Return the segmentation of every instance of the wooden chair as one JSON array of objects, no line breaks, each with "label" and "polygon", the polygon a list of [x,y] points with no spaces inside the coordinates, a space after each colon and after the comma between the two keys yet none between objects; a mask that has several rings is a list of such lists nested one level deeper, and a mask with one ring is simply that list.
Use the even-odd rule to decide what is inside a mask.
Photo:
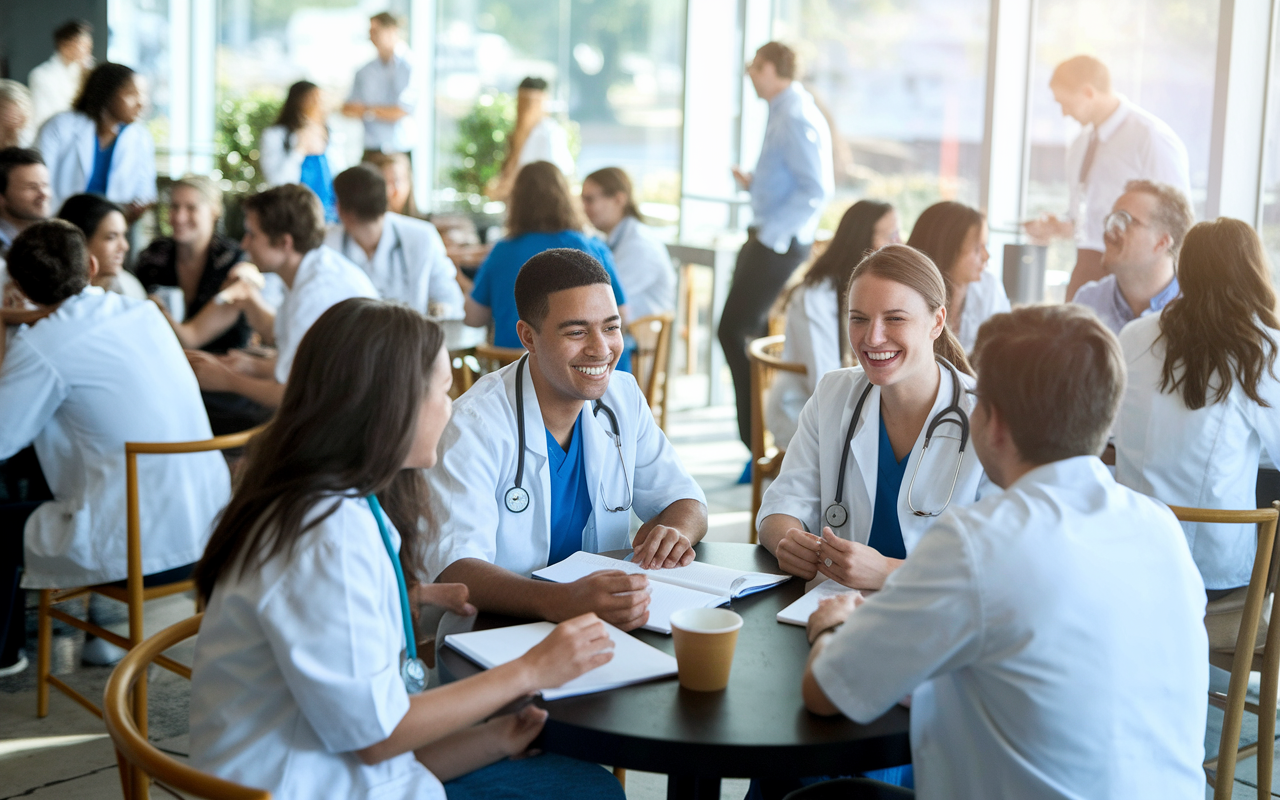
[{"label": "wooden chair", "polygon": [[765,394],[772,380],[773,373],[780,370],[802,375],[807,373],[806,365],[782,360],[780,356],[785,342],[785,335],[762,337],[751,342],[748,348],[750,367],[750,394],[752,469],[752,502],[750,524],[750,541],[755,544],[758,539],[756,520],[762,501],[764,479],[776,477],[780,469],[785,453],[774,445],[765,425],[764,412]]},{"label": "wooden chair", "polygon": [[[146,587],[143,573],[138,494],[137,461],[138,454],[182,454],[241,448],[261,430],[261,426],[246,431],[198,441],[149,443],[129,442],[125,443],[127,519],[127,577],[122,587],[119,582],[67,589],[45,589],[40,592],[38,619],[37,684],[37,714],[42,718],[48,715],[49,686],[55,687],[98,716],[103,716],[100,708],[51,672],[52,620],[56,619],[128,650],[142,642],[144,602],[193,590],[194,582],[188,579]],[[97,594],[128,604],[129,634],[127,638],[56,608],[58,604],[77,599],[88,601],[90,594]],[[157,663],[184,677],[190,678],[190,668],[164,656],[158,656]],[[145,734],[146,693],[144,680],[137,691],[140,724]]]},{"label": "wooden chair", "polygon": [[[1233,511],[1170,506],[1180,522],[1256,524],[1258,528],[1257,547],[1252,575],[1247,587],[1209,604],[1208,613],[1238,613],[1240,621],[1234,647],[1210,647],[1209,663],[1231,673],[1227,694],[1209,692],[1210,703],[1224,710],[1218,758],[1205,761],[1206,776],[1214,770],[1214,800],[1229,800],[1233,790],[1237,760],[1257,754],[1257,796],[1269,798],[1272,781],[1278,681],[1280,677],[1280,639],[1263,615],[1264,607],[1273,595],[1280,565],[1280,549],[1275,547],[1277,520],[1280,516],[1280,500],[1268,509]],[[1246,710],[1258,716],[1258,743],[1265,743],[1264,749],[1255,744],[1240,748],[1239,743],[1243,715]],[[1255,704],[1245,700],[1251,671],[1261,672],[1259,703]]]},{"label": "wooden chair", "polygon": [[643,392],[660,427],[664,432],[667,418],[670,340],[675,318],[674,313],[667,312],[638,318],[628,326],[628,331],[635,340],[636,344],[632,366],[633,373]]},{"label": "wooden chair", "polygon": [[163,652],[197,634],[203,614],[197,614],[166,629],[135,646],[116,667],[110,677],[104,693],[104,722],[116,749],[124,796],[136,800],[146,800],[149,796],[149,784],[152,779],[166,787],[177,790],[184,795],[215,800],[270,800],[271,794],[267,791],[241,786],[200,771],[167,755],[150,743],[145,733],[146,705],[131,702],[131,696],[151,665],[164,658]]},{"label": "wooden chair", "polygon": [[463,358],[463,369],[466,374],[464,382],[468,389],[479,375],[504,367],[516,361],[528,351],[521,348],[513,348],[501,347],[487,343],[481,343],[475,347],[474,356],[477,364],[482,370],[476,374],[467,358]]}]

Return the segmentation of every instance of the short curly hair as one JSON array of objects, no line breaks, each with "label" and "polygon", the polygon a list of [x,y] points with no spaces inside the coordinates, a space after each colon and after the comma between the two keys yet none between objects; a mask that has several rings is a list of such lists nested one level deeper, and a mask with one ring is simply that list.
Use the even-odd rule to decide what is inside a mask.
[{"label": "short curly hair", "polygon": [[64,220],[53,219],[34,223],[15,238],[7,254],[7,267],[10,277],[31,301],[40,305],[53,305],[81,292],[89,283],[89,255],[86,238],[77,226]]},{"label": "short curly hair", "polygon": [[538,253],[524,263],[517,275],[514,287],[514,294],[519,318],[539,331],[550,310],[549,295],[556,292],[580,287],[600,284],[610,287],[612,282],[609,274],[597,259],[585,252],[570,248],[555,248]]},{"label": "short curly hair", "polygon": [[73,109],[95,120],[99,119],[104,111],[108,110],[119,91],[135,76],[135,71],[129,67],[121,64],[105,62],[95,67],[86,78],[80,93],[73,105]]}]

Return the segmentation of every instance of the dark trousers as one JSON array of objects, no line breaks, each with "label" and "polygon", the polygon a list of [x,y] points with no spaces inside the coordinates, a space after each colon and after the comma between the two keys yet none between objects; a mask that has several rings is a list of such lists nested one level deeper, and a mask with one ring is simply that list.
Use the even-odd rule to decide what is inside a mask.
[{"label": "dark trousers", "polygon": [[25,593],[20,588],[20,580],[24,563],[24,528],[27,520],[40,504],[52,498],[33,448],[29,447],[0,464],[0,667],[15,663],[19,650],[25,646],[26,637],[25,618]]},{"label": "dark trousers", "polygon": [[766,335],[768,312],[796,268],[808,257],[810,246],[800,244],[793,237],[789,250],[783,254],[776,253],[758,241],[753,230],[738,255],[732,282],[719,324],[718,337],[733,378],[740,438],[750,448],[750,374],[747,346],[751,340]]}]

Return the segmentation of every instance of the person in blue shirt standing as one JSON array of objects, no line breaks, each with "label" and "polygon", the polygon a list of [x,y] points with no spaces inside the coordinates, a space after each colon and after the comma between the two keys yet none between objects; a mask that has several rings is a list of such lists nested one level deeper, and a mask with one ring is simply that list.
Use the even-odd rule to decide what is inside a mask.
[{"label": "person in blue shirt standing", "polygon": [[363,119],[364,125],[364,160],[376,153],[410,153],[414,132],[412,115],[415,109],[413,86],[414,72],[410,54],[399,46],[399,20],[390,12],[382,12],[371,17],[369,38],[376,48],[377,57],[359,69],[355,75],[350,94],[342,109],[344,116]]},{"label": "person in blue shirt standing", "polygon": [[747,343],[766,333],[767,312],[796,268],[808,257],[822,209],[834,192],[831,134],[829,127],[810,94],[796,82],[796,55],[788,46],[771,41],[760,48],[746,70],[759,97],[769,103],[769,114],[762,146],[754,175],[733,167],[738,184],[751,192],[752,223],[748,240],[738,255],[734,278],[722,313],[718,334],[734,382],[740,438],[750,446],[750,388]]},{"label": "person in blue shirt standing", "polygon": [[[586,252],[602,264],[610,278],[616,303],[625,323],[627,319],[626,298],[616,272],[613,256],[606,242],[583,234],[583,224],[565,177],[553,163],[541,161],[524,166],[519,172],[508,203],[507,235],[497,243],[481,265],[472,285],[463,277],[461,281],[467,294],[465,302],[465,324],[480,327],[493,323],[493,343],[501,347],[518,348],[523,346],[515,328],[519,318],[514,292],[517,275],[524,263],[537,254],[551,249],[568,248]],[[625,351],[617,368],[629,372],[629,356]]]}]

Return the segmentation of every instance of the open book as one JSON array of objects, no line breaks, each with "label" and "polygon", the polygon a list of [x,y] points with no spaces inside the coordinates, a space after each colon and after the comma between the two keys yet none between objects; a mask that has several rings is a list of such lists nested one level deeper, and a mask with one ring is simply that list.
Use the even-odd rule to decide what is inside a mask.
[{"label": "open book", "polygon": [[[610,637],[614,644],[614,657],[607,663],[589,671],[557,688],[542,690],[543,699],[550,700],[603,691],[676,675],[677,667],[675,658],[605,623]],[[552,632],[556,625],[549,622],[537,622],[523,625],[446,635],[444,643],[486,669],[518,659]]]},{"label": "open book", "polygon": [[796,601],[777,613],[776,618],[778,622],[802,626],[807,626],[809,618],[817,609],[820,602],[825,598],[857,591],[841,584],[834,580],[828,579],[819,584],[809,591]]},{"label": "open book", "polygon": [[649,577],[651,596],[648,621],[644,628],[656,632],[671,634],[670,617],[673,612],[687,608],[716,607],[727,604],[731,600],[770,588],[789,580],[790,576],[748,572],[696,562],[686,566],[659,570],[646,570],[632,563],[580,550],[562,561],[534,572],[535,577],[559,583],[570,583],[599,571],[619,570],[632,574],[643,574]]}]

